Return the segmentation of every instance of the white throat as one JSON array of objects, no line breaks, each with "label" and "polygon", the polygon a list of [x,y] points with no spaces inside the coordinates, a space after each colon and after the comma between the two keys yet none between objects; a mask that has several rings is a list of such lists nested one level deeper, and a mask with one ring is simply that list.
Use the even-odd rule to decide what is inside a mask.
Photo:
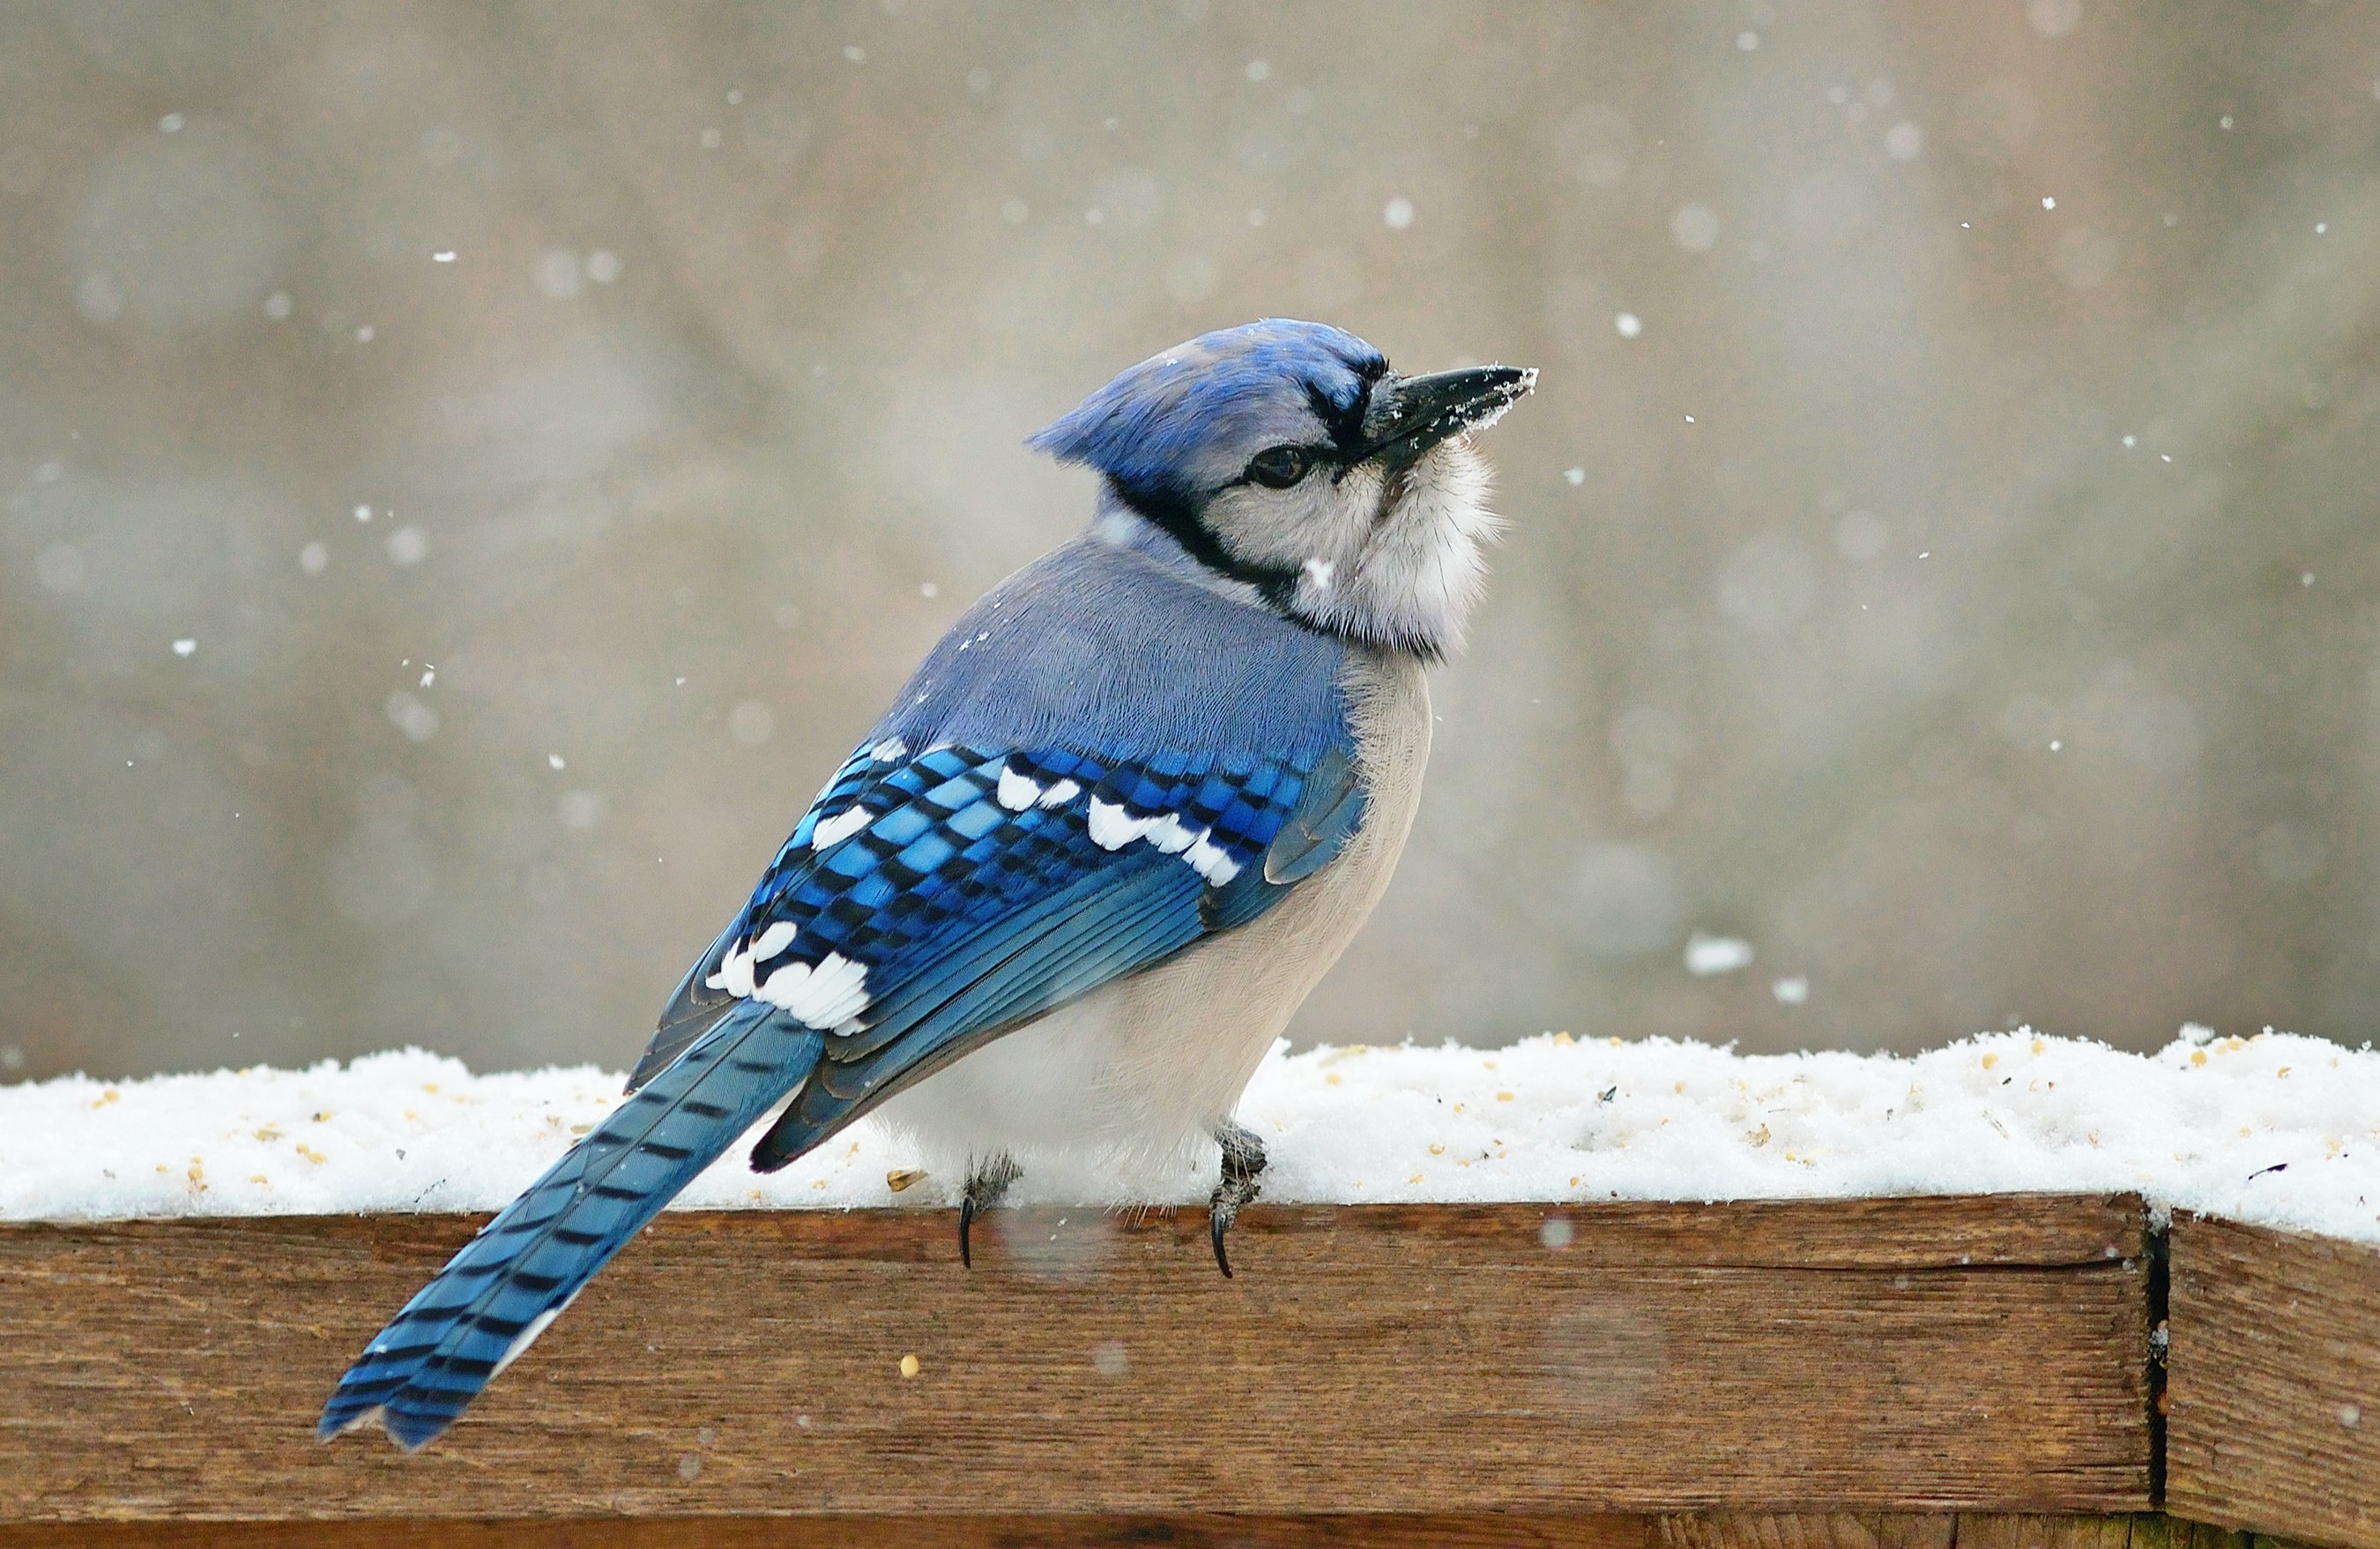
[{"label": "white throat", "polygon": [[1340,498],[1361,507],[1367,519],[1301,560],[1290,611],[1331,632],[1433,658],[1461,647],[1469,615],[1484,589],[1488,570],[1482,546],[1499,533],[1503,523],[1486,507],[1492,479],[1487,463],[1465,438],[1453,438],[1430,450],[1390,488],[1375,468],[1352,470],[1341,484]]}]

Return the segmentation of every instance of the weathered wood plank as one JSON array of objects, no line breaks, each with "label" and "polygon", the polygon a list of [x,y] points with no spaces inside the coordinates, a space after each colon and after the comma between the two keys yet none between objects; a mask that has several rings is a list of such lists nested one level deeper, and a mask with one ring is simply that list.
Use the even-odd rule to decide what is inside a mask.
[{"label": "weathered wood plank", "polygon": [[1702,1512],[1653,1518],[1653,1549],[1953,1549],[1959,1539],[1961,1519],[1954,1514],[1793,1513]]},{"label": "weathered wood plank", "polygon": [[2167,1499],[2172,1510],[2208,1521],[2313,1542],[2380,1549],[2380,1250],[2321,1238],[2209,1219],[2182,1219],[2171,1230],[2169,1286],[2170,1355],[2167,1393]]},{"label": "weathered wood plank", "polygon": [[1485,1513],[1472,1516],[1350,1514],[1298,1517],[1195,1515],[1174,1517],[1087,1516],[907,1518],[789,1517],[509,1519],[498,1521],[231,1522],[195,1524],[82,1524],[38,1529],[0,1529],[0,1549],[1649,1549],[1646,1520],[1639,1517]]},{"label": "weathered wood plank", "polygon": [[[92,1523],[0,1529],[0,1549],[1145,1549],[1152,1544],[1184,1549],[1670,1549],[1665,1519],[1601,1515],[1483,1513],[1462,1517],[1417,1515],[1109,1517],[521,1519],[488,1521]],[[1696,1539],[1709,1549],[1947,1549],[1971,1542],[2031,1549],[2082,1549],[2106,1542],[2129,1543],[2130,1549],[2304,1549],[2293,1542],[2153,1516],[2122,1519],[2025,1517],[2022,1531],[1989,1515],[1731,1518],[1728,1529],[1742,1537]],[[2110,1520],[2129,1529],[2129,1540],[2109,1537]]]},{"label": "weathered wood plank", "polygon": [[2247,1536],[2153,1514],[2087,1516],[1971,1513],[1926,1515],[1852,1513],[1803,1514],[1701,1513],[1652,1518],[1653,1549],[2252,1549]]},{"label": "weathered wood plank", "polygon": [[946,1213],[669,1214],[635,1245],[443,1444],[409,1459],[370,1438],[319,1448],[309,1433],[322,1394],[366,1336],[478,1224],[459,1217],[291,1218],[0,1227],[0,1521],[256,1518],[495,1518],[779,1514],[1474,1512],[1779,1508],[2128,1510],[2149,1504],[2145,1237],[2136,1201],[2008,1197],[1735,1205],[1257,1209],[1241,1223],[1232,1282],[1213,1274],[1201,1214],[1000,1214],[973,1275],[956,1265]]},{"label": "weathered wood plank", "polygon": [[2295,1549],[2289,1544],[2152,1515],[2101,1517],[1874,1514],[1697,1514],[1664,1517],[1499,1513],[1463,1516],[1347,1513],[1291,1518],[1204,1515],[1176,1517],[707,1518],[412,1522],[95,1524],[0,1530],[0,1549],[990,1549],[1171,1545],[1183,1549]]}]

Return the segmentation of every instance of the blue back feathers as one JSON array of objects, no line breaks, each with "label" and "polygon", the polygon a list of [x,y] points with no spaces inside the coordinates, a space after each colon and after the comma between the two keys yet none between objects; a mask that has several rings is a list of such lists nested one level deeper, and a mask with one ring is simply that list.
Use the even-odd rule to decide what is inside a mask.
[{"label": "blue back feathers", "polygon": [[[1126,546],[1087,533],[1018,572],[975,604],[941,640],[870,735],[869,742],[895,736],[915,749],[943,741],[1031,748],[1059,742],[1123,758],[1170,750],[1306,755],[1346,736],[1340,680],[1345,647],[1336,640],[1220,594],[1145,548]],[[1151,537],[1159,555],[1172,543]]]}]

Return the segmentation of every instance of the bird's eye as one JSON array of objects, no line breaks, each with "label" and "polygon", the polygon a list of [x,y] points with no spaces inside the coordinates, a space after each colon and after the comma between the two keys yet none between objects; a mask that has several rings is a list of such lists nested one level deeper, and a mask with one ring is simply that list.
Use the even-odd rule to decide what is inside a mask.
[{"label": "bird's eye", "polygon": [[1311,469],[1311,457],[1305,449],[1293,445],[1280,445],[1260,452],[1247,464],[1246,476],[1253,482],[1273,489],[1286,489],[1299,482]]}]

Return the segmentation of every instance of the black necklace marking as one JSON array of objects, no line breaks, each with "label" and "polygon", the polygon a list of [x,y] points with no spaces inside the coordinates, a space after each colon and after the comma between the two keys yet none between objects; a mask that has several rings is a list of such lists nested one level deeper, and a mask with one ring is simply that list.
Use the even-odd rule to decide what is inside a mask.
[{"label": "black necklace marking", "polygon": [[1124,506],[1173,539],[1196,562],[1220,577],[1252,587],[1274,612],[1303,628],[1318,633],[1333,634],[1293,612],[1288,605],[1301,572],[1294,568],[1250,563],[1232,555],[1196,518],[1188,500],[1172,491],[1127,488],[1111,480],[1111,488]]}]

